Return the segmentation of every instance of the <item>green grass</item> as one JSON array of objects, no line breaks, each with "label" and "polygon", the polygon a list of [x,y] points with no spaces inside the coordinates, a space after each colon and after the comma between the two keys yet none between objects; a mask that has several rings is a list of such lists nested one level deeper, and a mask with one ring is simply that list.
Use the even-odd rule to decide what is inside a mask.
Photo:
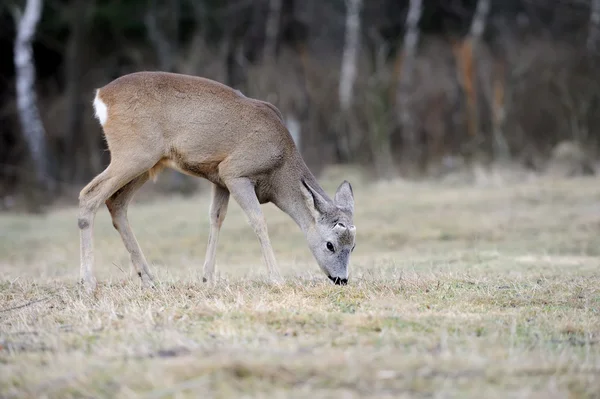
[{"label": "green grass", "polygon": [[[443,187],[430,183],[355,184],[357,240],[348,287],[333,286],[320,272],[294,222],[270,204],[264,207],[275,252],[286,281],[281,287],[268,283],[258,241],[236,203],[231,203],[220,237],[217,259],[218,281],[214,287],[202,283],[202,266],[208,231],[208,197],[139,201],[130,207],[131,224],[159,282],[157,290],[144,290],[131,273],[127,254],[105,208],[100,209],[95,224],[96,273],[100,286],[96,301],[83,296],[78,285],[79,245],[76,208],[59,209],[45,216],[0,215],[0,397],[109,397],[113,398],[254,397],[359,397],[588,398],[600,397],[600,178],[557,181],[542,180],[502,187]],[[325,182],[329,193],[340,182]]]}]

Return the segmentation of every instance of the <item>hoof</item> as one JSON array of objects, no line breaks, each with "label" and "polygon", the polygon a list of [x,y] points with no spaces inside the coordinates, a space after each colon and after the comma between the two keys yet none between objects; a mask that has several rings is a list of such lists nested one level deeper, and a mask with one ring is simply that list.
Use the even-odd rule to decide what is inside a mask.
[{"label": "hoof", "polygon": [[156,286],[154,282],[154,278],[150,275],[145,273],[138,273],[139,277],[141,278],[143,287],[145,288],[152,289],[156,288]]},{"label": "hoof", "polygon": [[97,290],[97,282],[95,278],[93,278],[86,280],[82,280],[81,283],[83,287],[85,293],[90,296],[94,296],[96,294]]}]

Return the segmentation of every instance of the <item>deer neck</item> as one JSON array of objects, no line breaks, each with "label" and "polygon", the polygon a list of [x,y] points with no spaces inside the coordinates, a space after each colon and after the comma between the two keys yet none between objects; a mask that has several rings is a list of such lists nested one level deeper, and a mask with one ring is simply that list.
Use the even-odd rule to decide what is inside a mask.
[{"label": "deer neck", "polygon": [[275,189],[275,194],[272,201],[275,205],[292,218],[304,233],[313,227],[316,221],[306,202],[303,194],[301,190],[303,180],[321,194],[325,198],[330,200],[327,195],[303,161],[302,160],[295,162],[286,164],[280,171]]}]

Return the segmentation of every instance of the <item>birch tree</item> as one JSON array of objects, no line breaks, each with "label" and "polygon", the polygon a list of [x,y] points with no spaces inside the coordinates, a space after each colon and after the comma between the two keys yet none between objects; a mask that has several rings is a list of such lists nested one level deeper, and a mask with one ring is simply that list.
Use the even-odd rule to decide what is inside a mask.
[{"label": "birch tree", "polygon": [[[362,0],[346,0],[346,16],[345,43],[342,58],[339,87],[339,101],[343,119],[346,120],[353,101],[353,90],[357,72],[357,59],[360,43],[359,37],[360,31],[360,13],[362,5]],[[339,143],[340,151],[347,160],[349,159],[351,150],[349,140],[348,130],[345,126],[340,132],[341,143]]]},{"label": "birch tree", "polygon": [[348,111],[352,104],[353,90],[357,72],[357,58],[359,45],[360,17],[360,11],[362,4],[362,0],[346,0],[347,13],[346,14],[346,25],[345,44],[343,52],[339,88],[339,100],[342,111]]},{"label": "birch tree", "polygon": [[399,114],[399,122],[401,127],[404,144],[404,154],[406,162],[412,162],[420,159],[420,147],[411,108],[411,93],[414,68],[414,64],[420,32],[418,27],[422,12],[422,0],[410,0],[405,26],[405,33],[402,47],[401,70],[398,82],[397,97],[397,103],[400,107]]},{"label": "birch tree", "polygon": [[491,0],[478,0],[474,16],[472,22],[470,30],[470,35],[473,41],[478,41],[483,34],[486,26],[487,18],[490,8]]},{"label": "birch tree", "polygon": [[37,96],[35,90],[36,73],[34,64],[32,44],[42,12],[43,0],[27,0],[24,10],[14,9],[14,16],[17,30],[14,46],[14,60],[16,75],[16,90],[17,104],[20,123],[25,140],[29,149],[34,166],[35,174],[38,183],[44,189],[53,189],[53,182],[48,177],[48,155],[46,145],[46,134],[37,105]]}]

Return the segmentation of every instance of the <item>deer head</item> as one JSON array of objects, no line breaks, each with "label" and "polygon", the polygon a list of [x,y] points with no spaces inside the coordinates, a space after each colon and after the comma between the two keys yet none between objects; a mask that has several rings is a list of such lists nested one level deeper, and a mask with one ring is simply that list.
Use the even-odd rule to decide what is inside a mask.
[{"label": "deer head", "polygon": [[336,285],[347,285],[349,273],[349,257],[355,246],[356,228],[353,223],[354,201],[352,187],[346,180],[338,187],[333,201],[326,199],[304,180],[302,190],[306,204],[312,215],[314,221],[305,233],[308,245],[320,268]]}]

